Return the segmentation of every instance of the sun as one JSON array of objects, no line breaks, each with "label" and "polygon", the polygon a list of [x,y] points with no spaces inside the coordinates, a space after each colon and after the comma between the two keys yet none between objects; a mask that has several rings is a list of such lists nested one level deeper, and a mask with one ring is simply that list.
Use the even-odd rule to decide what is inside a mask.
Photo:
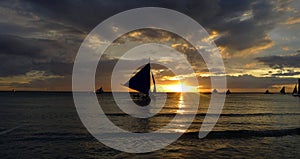
[{"label": "sun", "polygon": [[169,92],[181,92],[182,90],[181,85],[177,85],[176,84],[172,85],[165,85],[163,86],[164,90],[164,91]]},{"label": "sun", "polygon": [[166,92],[196,92],[198,91],[197,87],[193,86],[186,85],[181,83],[177,83],[179,84],[171,84],[165,85],[161,85],[157,88],[159,88],[159,91]]}]

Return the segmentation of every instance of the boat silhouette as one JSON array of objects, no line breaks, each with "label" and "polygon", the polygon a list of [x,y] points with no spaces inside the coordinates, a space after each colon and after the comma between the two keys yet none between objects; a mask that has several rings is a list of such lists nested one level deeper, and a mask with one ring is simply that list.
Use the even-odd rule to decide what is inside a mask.
[{"label": "boat silhouette", "polygon": [[300,79],[298,79],[298,91],[297,88],[297,83],[295,86],[292,93],[293,96],[297,96],[300,97]]},{"label": "boat silhouette", "polygon": [[100,88],[96,90],[96,94],[100,94],[105,92],[104,91],[102,87],[100,87]]},{"label": "boat silhouette", "polygon": [[226,93],[228,96],[228,94],[232,94],[230,90],[228,89]]},{"label": "boat silhouette", "polygon": [[280,91],[280,93],[285,95],[286,94],[284,85]]},{"label": "boat silhouette", "polygon": [[274,94],[272,93],[268,90],[266,90],[264,94]]},{"label": "boat silhouette", "polygon": [[217,89],[215,89],[211,92],[214,94],[218,93]]},{"label": "boat silhouette", "polygon": [[[155,98],[156,89],[156,85],[154,76],[152,72],[151,73],[151,68],[150,59],[148,64],[147,64],[142,68],[132,77],[124,84],[122,85],[137,91],[138,92],[131,92],[130,95],[133,100],[136,104],[140,106],[144,106],[148,105],[151,101],[151,98]],[[152,79],[153,86],[153,90],[151,93],[150,87],[151,89],[151,81]]]}]

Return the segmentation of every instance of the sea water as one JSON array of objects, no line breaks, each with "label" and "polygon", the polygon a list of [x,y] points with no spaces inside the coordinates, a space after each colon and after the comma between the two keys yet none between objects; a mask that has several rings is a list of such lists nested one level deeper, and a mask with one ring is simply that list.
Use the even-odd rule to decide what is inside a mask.
[{"label": "sea water", "polygon": [[[199,108],[195,118],[188,130],[181,129],[181,125],[185,125],[187,121],[183,120],[174,122],[172,129],[168,129],[165,133],[171,133],[184,132],[184,134],[175,142],[161,150],[143,154],[131,154],[112,149],[104,145],[94,138],[86,129],[81,122],[74,105],[72,93],[54,92],[0,92],[0,158],[215,158],[300,158],[300,98],[289,95],[271,94],[233,94],[227,95],[224,107],[220,117],[212,132],[206,137],[202,139],[198,139],[198,133],[206,113],[210,99],[210,94],[201,94]],[[117,107],[111,93],[104,93],[97,96],[101,106],[110,120],[116,125],[125,130],[133,132],[149,132],[157,130],[169,123],[176,114],[180,114],[178,107],[184,100],[181,93],[173,93],[167,94],[167,100],[163,109],[156,115],[147,119],[134,118],[126,114]]]}]

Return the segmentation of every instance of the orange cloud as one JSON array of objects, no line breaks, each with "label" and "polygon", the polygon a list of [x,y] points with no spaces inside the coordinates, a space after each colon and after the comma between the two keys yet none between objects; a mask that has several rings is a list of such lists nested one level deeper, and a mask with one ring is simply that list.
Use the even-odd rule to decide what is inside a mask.
[{"label": "orange cloud", "polygon": [[289,47],[281,47],[282,49],[286,51],[290,50]]},{"label": "orange cloud", "polygon": [[268,49],[274,46],[275,44],[275,42],[273,41],[265,45],[260,45],[256,46],[246,49],[245,49],[241,51],[237,54],[236,53],[236,57],[242,57],[247,56],[252,54],[256,54],[260,52],[261,51]]},{"label": "orange cloud", "polygon": [[300,23],[300,17],[291,17],[287,19],[287,20],[283,23],[287,25],[291,25],[295,24]]},{"label": "orange cloud", "polygon": [[23,84],[27,84],[35,80],[44,80],[56,78],[63,78],[63,76],[53,75],[46,75],[46,73],[45,71],[41,71],[33,70],[29,72],[28,72],[24,75],[13,76],[9,77],[0,77],[0,84],[8,85],[14,83]]}]

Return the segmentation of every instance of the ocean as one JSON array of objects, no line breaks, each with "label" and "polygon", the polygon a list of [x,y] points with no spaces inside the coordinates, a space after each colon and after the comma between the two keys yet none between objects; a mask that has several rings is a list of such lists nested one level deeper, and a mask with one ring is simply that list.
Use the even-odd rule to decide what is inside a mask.
[{"label": "ocean", "polygon": [[[188,130],[181,130],[181,125],[185,124],[185,120],[174,122],[174,129],[169,129],[166,133],[185,132],[178,140],[163,149],[147,153],[135,154],[118,151],[104,145],[94,138],[86,129],[81,122],[75,108],[72,93],[64,92],[0,92],[0,158],[109,158],[204,158],[208,159],[231,158],[300,158],[300,98],[289,95],[271,94],[250,94],[245,93],[233,94],[227,95],[224,107],[220,117],[212,132],[206,137],[202,139],[198,138],[199,129],[205,116],[210,98],[210,94],[201,94],[199,108],[195,118]],[[134,118],[124,113],[116,107],[111,93],[98,94],[98,100],[106,114],[113,123],[123,129],[134,132],[149,132],[157,130],[171,121],[178,112],[178,105],[182,99],[182,94],[178,93],[171,93],[167,94],[167,100],[164,108],[156,115],[148,119]]]}]

